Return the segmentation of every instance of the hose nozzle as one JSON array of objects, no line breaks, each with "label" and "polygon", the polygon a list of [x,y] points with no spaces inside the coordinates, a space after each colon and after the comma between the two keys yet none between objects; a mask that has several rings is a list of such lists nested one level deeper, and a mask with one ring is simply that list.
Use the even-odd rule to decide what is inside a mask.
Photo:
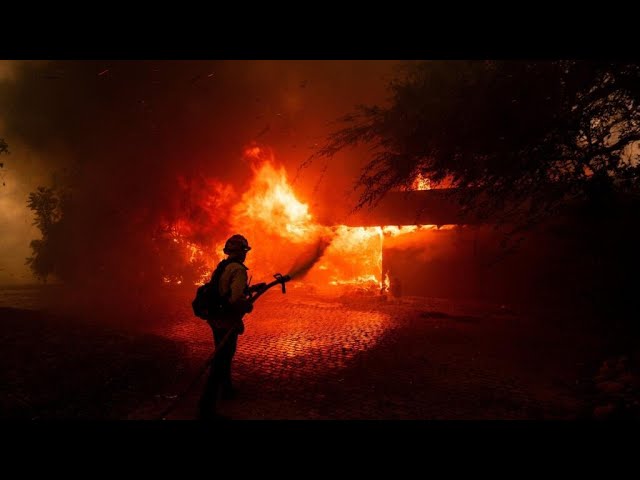
[{"label": "hose nozzle", "polygon": [[286,292],[286,288],[285,283],[291,280],[291,279],[290,275],[284,275],[284,276],[277,272],[274,276],[277,282],[281,284],[282,289],[282,293],[285,294]]}]

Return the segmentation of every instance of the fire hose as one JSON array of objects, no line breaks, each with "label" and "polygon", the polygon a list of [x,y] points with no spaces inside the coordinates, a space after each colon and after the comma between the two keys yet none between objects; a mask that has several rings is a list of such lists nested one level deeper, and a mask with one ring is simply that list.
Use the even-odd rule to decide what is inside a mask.
[{"label": "fire hose", "polygon": [[[217,354],[223,347],[236,329],[235,327],[230,329],[213,352],[204,363],[199,370],[191,383],[184,389],[180,395],[176,396],[174,400],[160,415],[160,420],[166,420],[167,415],[174,410],[179,403],[197,384],[204,373],[212,366]],[[291,275],[282,275],[278,273],[274,274],[275,281],[268,283],[260,283],[247,288],[247,301],[252,304],[269,289],[277,285],[281,285],[282,293],[286,294],[286,282],[291,280]]]}]

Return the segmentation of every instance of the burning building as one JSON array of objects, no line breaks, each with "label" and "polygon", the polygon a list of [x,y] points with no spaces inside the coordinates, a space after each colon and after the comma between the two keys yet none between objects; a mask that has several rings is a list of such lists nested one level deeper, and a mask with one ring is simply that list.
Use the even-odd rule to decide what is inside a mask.
[{"label": "burning building", "polygon": [[[453,227],[447,222],[442,225],[411,218],[407,209],[406,194],[424,194],[429,184],[423,179],[417,178],[414,192],[396,192],[389,197],[392,203],[385,203],[372,212],[351,215],[347,222],[340,224],[325,224],[318,221],[308,204],[300,199],[289,182],[286,171],[267,147],[251,146],[243,153],[252,166],[253,177],[247,190],[239,194],[230,186],[211,179],[202,180],[196,184],[179,179],[184,199],[182,215],[164,224],[161,230],[182,250],[185,264],[198,272],[197,284],[205,281],[221,257],[223,240],[233,232],[239,232],[251,239],[253,248],[249,264],[256,266],[250,270],[254,276],[263,278],[289,267],[297,259],[307,259],[315,268],[306,267],[303,282],[305,286],[319,292],[336,291],[348,291],[371,294],[388,292],[392,281],[399,285],[400,280],[385,261],[383,253],[387,247],[401,249],[424,240],[432,232]],[[185,279],[173,272],[166,272],[165,283],[182,283]],[[432,215],[423,218],[441,220],[445,217]],[[404,208],[399,206],[398,201],[404,203]],[[400,294],[397,287],[392,293]]]}]

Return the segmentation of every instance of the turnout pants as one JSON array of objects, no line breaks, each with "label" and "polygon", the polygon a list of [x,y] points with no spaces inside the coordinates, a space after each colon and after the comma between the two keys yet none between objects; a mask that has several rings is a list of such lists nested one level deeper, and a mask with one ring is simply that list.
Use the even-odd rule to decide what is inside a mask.
[{"label": "turnout pants", "polygon": [[[210,368],[209,374],[199,406],[201,414],[205,414],[209,412],[215,413],[217,401],[219,395],[230,394],[232,390],[231,369],[233,358],[236,352],[238,335],[238,330],[227,327],[216,327],[210,324],[212,330],[214,342],[216,349],[214,360]],[[231,330],[231,332],[224,345],[221,345],[222,341]]]}]

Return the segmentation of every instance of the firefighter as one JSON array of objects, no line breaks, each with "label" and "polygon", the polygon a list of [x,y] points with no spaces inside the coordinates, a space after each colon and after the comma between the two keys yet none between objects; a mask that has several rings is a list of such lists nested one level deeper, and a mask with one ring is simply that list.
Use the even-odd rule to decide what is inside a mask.
[{"label": "firefighter", "polygon": [[212,330],[216,352],[200,402],[199,407],[200,418],[205,419],[223,418],[217,412],[216,408],[219,398],[228,399],[235,397],[231,376],[232,361],[236,351],[238,336],[244,332],[243,316],[252,311],[253,307],[246,294],[247,288],[247,268],[244,264],[247,253],[251,249],[246,238],[241,235],[234,235],[226,241],[223,251],[228,257],[217,266],[216,271],[222,270],[219,276],[218,289],[219,297],[227,299],[225,310],[220,317],[208,321]]}]

